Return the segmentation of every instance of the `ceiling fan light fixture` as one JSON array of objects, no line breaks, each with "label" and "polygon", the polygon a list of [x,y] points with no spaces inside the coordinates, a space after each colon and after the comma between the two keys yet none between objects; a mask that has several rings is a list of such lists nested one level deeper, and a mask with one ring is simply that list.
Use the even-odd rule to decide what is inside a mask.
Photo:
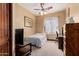
[{"label": "ceiling fan light fixture", "polygon": [[44,14],[47,14],[47,12],[44,12]]},{"label": "ceiling fan light fixture", "polygon": [[41,15],[45,14],[41,11],[40,14]]},{"label": "ceiling fan light fixture", "polygon": [[33,9],[35,10],[39,10],[39,15],[46,15],[48,13],[45,11],[48,11],[53,8],[52,6],[46,7],[45,8],[45,3],[40,3],[40,7],[42,8],[38,9]]},{"label": "ceiling fan light fixture", "polygon": [[39,14],[42,15],[46,15],[48,13],[46,12],[41,11]]}]

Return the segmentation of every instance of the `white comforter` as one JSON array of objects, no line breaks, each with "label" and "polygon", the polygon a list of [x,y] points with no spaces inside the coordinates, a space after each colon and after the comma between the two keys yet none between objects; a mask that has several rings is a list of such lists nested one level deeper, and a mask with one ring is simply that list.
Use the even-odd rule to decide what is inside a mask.
[{"label": "white comforter", "polygon": [[38,33],[33,35],[32,35],[28,37],[28,42],[33,44],[34,45],[38,46],[36,47],[41,47],[45,45],[47,41],[47,38],[45,33]]}]

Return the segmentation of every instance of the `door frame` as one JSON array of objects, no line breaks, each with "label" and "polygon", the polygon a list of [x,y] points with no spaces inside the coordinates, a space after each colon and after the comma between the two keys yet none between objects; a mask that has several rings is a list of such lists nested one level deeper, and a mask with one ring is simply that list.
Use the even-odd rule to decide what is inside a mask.
[{"label": "door frame", "polygon": [[9,47],[9,56],[12,56],[12,3],[8,3],[9,11],[9,44],[10,42]]}]

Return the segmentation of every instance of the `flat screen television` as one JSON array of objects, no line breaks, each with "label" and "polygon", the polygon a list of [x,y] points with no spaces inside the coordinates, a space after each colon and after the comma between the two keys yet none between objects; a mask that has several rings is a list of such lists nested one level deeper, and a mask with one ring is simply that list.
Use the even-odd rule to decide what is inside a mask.
[{"label": "flat screen television", "polygon": [[23,45],[23,40],[24,36],[23,33],[24,35],[23,29],[15,29],[15,42],[16,44],[20,44]]}]

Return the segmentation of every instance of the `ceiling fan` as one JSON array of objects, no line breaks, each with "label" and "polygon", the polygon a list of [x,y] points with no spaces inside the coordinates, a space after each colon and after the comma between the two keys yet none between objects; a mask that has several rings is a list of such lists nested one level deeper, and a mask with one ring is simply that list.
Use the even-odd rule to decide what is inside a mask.
[{"label": "ceiling fan", "polygon": [[49,10],[53,8],[54,7],[50,6],[46,8],[44,8],[45,3],[40,3],[40,5],[41,9],[33,9],[36,10],[44,11]]}]

